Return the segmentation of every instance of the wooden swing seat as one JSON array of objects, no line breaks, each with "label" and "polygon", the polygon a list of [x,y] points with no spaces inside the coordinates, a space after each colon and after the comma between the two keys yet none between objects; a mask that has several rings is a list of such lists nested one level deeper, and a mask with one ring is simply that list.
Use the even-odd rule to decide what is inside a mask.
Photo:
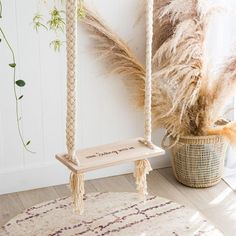
[{"label": "wooden swing seat", "polygon": [[108,167],[126,163],[133,161],[159,156],[164,154],[165,152],[164,150],[156,146],[155,149],[151,149],[142,143],[143,138],[137,138],[133,139],[130,139],[108,144],[90,148],[79,150],[75,153],[80,163],[77,165],[68,159],[66,154],[56,155],[57,159],[66,166],[72,171],[76,173],[82,173]]}]

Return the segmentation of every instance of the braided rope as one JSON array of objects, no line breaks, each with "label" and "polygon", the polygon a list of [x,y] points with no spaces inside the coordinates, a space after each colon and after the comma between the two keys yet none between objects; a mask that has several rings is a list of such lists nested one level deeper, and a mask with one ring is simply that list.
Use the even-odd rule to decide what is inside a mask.
[{"label": "braided rope", "polygon": [[145,137],[145,144],[150,147],[153,148],[154,146],[151,141],[152,137],[152,85],[152,52],[153,32],[153,0],[147,0],[146,3],[146,70],[145,91],[145,100],[144,111],[145,119],[144,123],[145,133],[144,139]]},{"label": "braided rope", "polygon": [[78,163],[78,161],[75,156],[75,152],[76,120],[76,80],[77,74],[76,70],[77,60],[76,56],[77,52],[77,0],[66,0],[66,31],[67,53],[67,106],[66,129],[66,143],[68,152],[68,156],[71,161]]},{"label": "braided rope", "polygon": [[[77,85],[76,87],[77,77],[77,21],[78,7],[77,0],[66,0],[66,28],[67,50],[67,107],[66,130],[66,141],[68,153],[68,158],[76,164],[77,164],[78,166],[79,162],[75,155],[76,135],[76,93]],[[84,175],[79,173],[74,173],[72,172],[70,176],[70,183],[71,189],[74,205],[75,210],[82,214],[84,207],[83,199],[84,193]]]}]

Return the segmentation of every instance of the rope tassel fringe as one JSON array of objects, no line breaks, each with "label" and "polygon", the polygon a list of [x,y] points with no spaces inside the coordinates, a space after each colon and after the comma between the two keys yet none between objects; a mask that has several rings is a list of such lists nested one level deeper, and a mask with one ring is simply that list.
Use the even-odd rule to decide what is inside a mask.
[{"label": "rope tassel fringe", "polygon": [[134,176],[136,179],[136,188],[139,193],[144,197],[147,195],[148,195],[147,186],[146,176],[152,169],[150,163],[147,159],[143,159],[145,160],[140,160],[135,162],[135,169]]},{"label": "rope tassel fringe", "polygon": [[72,172],[71,171],[70,178],[70,185],[73,199],[74,207],[75,211],[79,213],[79,214],[83,214],[84,210],[84,203],[83,198],[85,190],[84,189],[84,176],[83,174],[79,174]]}]

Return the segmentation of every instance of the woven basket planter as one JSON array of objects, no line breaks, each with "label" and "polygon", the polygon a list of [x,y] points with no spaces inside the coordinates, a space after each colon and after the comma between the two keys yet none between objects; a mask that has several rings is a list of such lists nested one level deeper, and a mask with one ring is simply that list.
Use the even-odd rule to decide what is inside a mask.
[{"label": "woven basket planter", "polygon": [[181,137],[174,147],[171,148],[172,154],[172,166],[174,174],[177,180],[181,183],[185,185],[190,187],[201,188],[208,187],[212,186],[216,184],[221,180],[223,173],[224,165],[224,161],[228,144],[228,142],[221,136],[213,135],[211,136],[201,136],[193,137],[189,136]]}]

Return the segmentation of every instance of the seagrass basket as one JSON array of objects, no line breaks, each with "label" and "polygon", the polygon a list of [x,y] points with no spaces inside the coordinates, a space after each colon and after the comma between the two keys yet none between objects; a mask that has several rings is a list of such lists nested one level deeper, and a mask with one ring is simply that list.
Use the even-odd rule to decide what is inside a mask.
[{"label": "seagrass basket", "polygon": [[185,185],[190,187],[201,188],[208,187],[212,186],[216,184],[221,180],[223,173],[224,165],[224,161],[228,144],[228,142],[222,136],[214,135],[209,136],[187,136],[181,137],[175,145],[171,148],[172,154],[172,166],[174,174],[177,180],[181,183]]}]

